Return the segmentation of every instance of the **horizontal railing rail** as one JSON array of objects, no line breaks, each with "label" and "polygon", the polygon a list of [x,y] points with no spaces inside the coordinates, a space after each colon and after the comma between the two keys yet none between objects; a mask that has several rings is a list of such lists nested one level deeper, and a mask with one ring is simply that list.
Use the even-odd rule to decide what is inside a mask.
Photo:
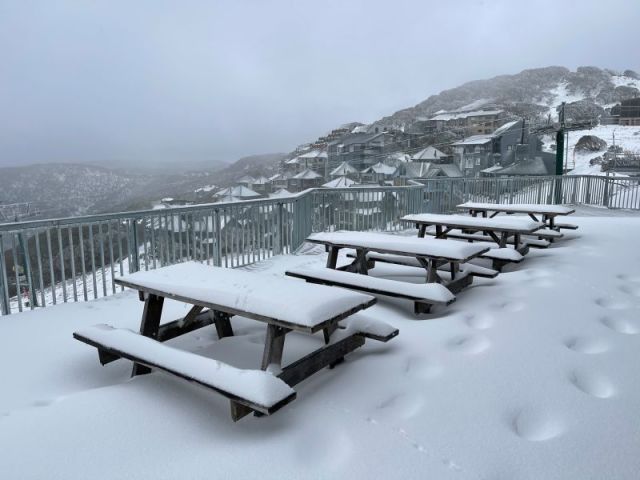
[{"label": "horizontal railing rail", "polygon": [[384,186],[364,186],[336,189],[311,189],[288,197],[237,202],[206,204],[161,209],[0,224],[0,314],[4,315],[59,303],[85,301],[114,294],[121,290],[114,281],[119,277],[140,270],[146,270],[189,260],[194,260],[231,268],[255,263],[275,255],[294,252],[311,232],[333,230],[368,230],[391,231],[405,228],[400,219],[403,215],[422,212],[443,213],[454,212],[458,204],[468,201],[499,203],[580,204],[611,208],[640,209],[640,180],[632,178],[594,176],[470,178],[437,178],[424,180],[421,184],[402,187]]}]

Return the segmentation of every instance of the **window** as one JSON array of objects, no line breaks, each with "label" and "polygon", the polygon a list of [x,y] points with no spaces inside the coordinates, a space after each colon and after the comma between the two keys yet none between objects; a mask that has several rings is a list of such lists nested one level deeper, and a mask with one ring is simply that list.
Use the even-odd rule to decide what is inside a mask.
[{"label": "window", "polygon": [[476,159],[476,166],[480,166],[481,164],[481,158],[479,157],[477,158]]}]

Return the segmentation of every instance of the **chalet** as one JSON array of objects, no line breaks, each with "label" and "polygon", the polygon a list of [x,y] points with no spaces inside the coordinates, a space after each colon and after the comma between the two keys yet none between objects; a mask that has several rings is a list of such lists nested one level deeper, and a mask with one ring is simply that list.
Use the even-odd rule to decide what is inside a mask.
[{"label": "chalet", "polygon": [[354,179],[358,177],[360,172],[355,168],[348,162],[342,162],[341,164],[330,172],[330,176],[333,178],[337,177],[346,176]]},{"label": "chalet", "polygon": [[362,170],[376,163],[381,155],[388,152],[393,148],[395,140],[394,135],[389,132],[381,132],[377,133],[352,133],[332,142],[328,143],[327,152],[329,165],[332,169],[344,162],[348,162],[356,168]]},{"label": "chalet", "polygon": [[306,169],[301,172],[295,175],[289,179],[289,190],[295,191],[299,191],[320,186],[323,179],[323,176],[317,173],[310,169]]},{"label": "chalet", "polygon": [[611,113],[614,119],[614,123],[625,126],[640,126],[640,98],[634,98],[632,99],[622,101],[621,104],[617,105],[612,108]]},{"label": "chalet", "polygon": [[367,168],[362,171],[361,178],[364,181],[374,183],[382,183],[386,181],[390,181],[398,175],[398,169],[395,167],[387,165],[381,162],[379,162]]},{"label": "chalet", "polygon": [[316,149],[311,150],[302,154],[297,157],[297,163],[304,169],[310,169],[324,176],[327,166],[327,160],[328,158],[326,150]]},{"label": "chalet", "polygon": [[287,190],[283,188],[281,188],[274,192],[269,194],[269,198],[286,198],[292,196],[293,194]]},{"label": "chalet", "polygon": [[220,202],[231,201],[248,200],[260,198],[262,195],[247,187],[242,185],[232,187],[228,187],[220,191],[215,194],[215,198]]},{"label": "chalet", "polygon": [[274,192],[280,189],[286,189],[288,186],[289,180],[293,175],[293,173],[286,171],[279,173],[275,174],[268,178],[271,184],[271,188]]},{"label": "chalet", "polygon": [[468,135],[481,135],[491,133],[503,123],[505,115],[504,110],[494,109],[492,110],[452,111],[443,111],[439,112],[428,120],[429,127],[433,131],[441,131],[447,128],[460,128],[464,129]]}]

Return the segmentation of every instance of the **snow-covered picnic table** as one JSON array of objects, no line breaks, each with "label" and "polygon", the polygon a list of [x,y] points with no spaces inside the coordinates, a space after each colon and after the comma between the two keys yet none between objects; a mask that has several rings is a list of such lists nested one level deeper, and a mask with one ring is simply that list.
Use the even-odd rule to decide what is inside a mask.
[{"label": "snow-covered picnic table", "polygon": [[[529,246],[521,244],[521,236],[533,233],[545,227],[544,223],[538,222],[525,217],[489,218],[482,218],[459,215],[425,214],[413,214],[404,216],[401,220],[415,225],[418,230],[418,237],[424,238],[428,227],[435,227],[435,238],[459,237],[470,241],[477,240],[493,241],[501,248],[505,248],[509,239],[513,237],[514,248],[523,255],[527,253]],[[483,238],[472,235],[476,232],[482,232]],[[461,230],[461,233],[453,233],[457,230]]]},{"label": "snow-covered picnic table", "polygon": [[[387,234],[366,232],[324,232],[313,234],[307,238],[308,242],[324,245],[328,252],[326,267],[336,269],[338,254],[341,249],[352,249],[356,251],[355,258],[352,264],[340,268],[346,271],[367,275],[368,271],[368,257],[369,252],[415,258],[426,271],[427,283],[439,283],[446,286],[451,292],[455,293],[472,283],[472,275],[458,275],[460,265],[487,252],[490,248],[486,245],[475,244],[439,239],[420,239]],[[438,267],[446,263],[451,264],[450,279],[443,278],[438,271]]]},{"label": "snow-covered picnic table", "polygon": [[[364,315],[356,313],[375,304],[375,297],[352,291],[303,283],[276,276],[208,266],[193,261],[153,270],[134,273],[115,280],[118,284],[137,290],[144,305],[139,334],[129,330],[118,329],[102,324],[76,331],[73,337],[98,349],[100,361],[103,365],[122,357],[134,361],[133,375],[150,373],[151,368],[159,369],[216,391],[230,399],[232,419],[236,420],[250,413],[271,414],[294,399],[296,393],[291,387],[323,368],[340,362],[345,355],[362,346],[366,337],[385,342],[397,335],[398,330],[383,323],[369,321]],[[261,370],[242,370],[215,360],[172,348],[161,343],[197,329],[214,324],[220,339],[234,335],[230,319],[235,315],[266,323],[267,327]],[[281,366],[285,335],[292,331],[308,334],[323,331],[325,345],[285,367]],[[165,298],[194,305],[184,318],[161,325],[161,315]],[[340,328],[349,331],[348,335],[334,335]]]},{"label": "snow-covered picnic table", "polygon": [[529,216],[535,221],[539,221],[538,217],[542,216],[542,221],[549,229],[577,229],[577,225],[567,224],[557,224],[555,220],[556,216],[566,216],[575,212],[575,209],[559,205],[531,204],[501,204],[470,202],[467,202],[456,206],[460,210],[467,211],[475,218],[479,213],[483,217],[494,217],[501,213],[509,215],[519,213],[525,214]]}]

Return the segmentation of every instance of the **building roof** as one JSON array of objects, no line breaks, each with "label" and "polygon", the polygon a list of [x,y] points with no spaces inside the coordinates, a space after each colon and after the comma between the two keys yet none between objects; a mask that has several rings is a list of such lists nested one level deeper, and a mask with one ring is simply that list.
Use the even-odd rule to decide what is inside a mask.
[{"label": "building roof", "polygon": [[456,164],[440,164],[433,166],[441,171],[444,175],[448,177],[453,178],[463,177],[463,174]]},{"label": "building roof", "polygon": [[315,149],[300,155],[296,158],[303,160],[306,159],[327,158],[327,153],[325,150]]},{"label": "building roof", "polygon": [[424,149],[418,152],[411,157],[413,161],[424,161],[437,160],[447,156],[446,154],[432,146],[429,146]]},{"label": "building roof", "polygon": [[388,132],[381,132],[377,133],[352,133],[345,136],[338,140],[329,143],[332,144],[336,144],[344,146],[354,144],[364,144],[369,142],[380,136],[386,135],[384,134]]},{"label": "building roof", "polygon": [[516,163],[503,168],[503,169],[498,172],[499,175],[549,175],[553,172],[550,172],[542,158],[537,157],[535,158],[522,160]]},{"label": "building roof", "polygon": [[310,180],[320,178],[322,176],[312,170],[308,169],[306,169],[291,178],[295,179],[299,179]]},{"label": "building roof", "polygon": [[252,184],[257,185],[263,185],[269,183],[269,179],[263,176],[258,176],[260,177],[256,177],[252,183]]},{"label": "building roof", "polygon": [[405,169],[407,178],[426,178],[430,169],[432,164],[429,162],[410,162],[405,165]]},{"label": "building roof", "polygon": [[241,185],[237,185],[239,186],[227,187],[214,195],[219,198],[222,197],[260,197],[261,195],[247,187]]},{"label": "building roof", "polygon": [[330,175],[334,176],[337,175],[341,175],[339,176],[350,174],[355,174],[359,171],[348,162],[342,162],[340,165],[330,172]]},{"label": "building roof", "polygon": [[452,143],[452,146],[479,145],[484,145],[492,141],[493,137],[494,138],[492,134],[487,134],[483,135],[477,135],[471,136],[457,142]]},{"label": "building roof", "polygon": [[481,173],[496,173],[504,168],[503,166],[499,165],[495,165],[482,170],[481,169]]},{"label": "building roof", "polygon": [[322,185],[322,187],[329,188],[342,188],[349,187],[357,183],[345,176],[340,176]]},{"label": "building roof", "polygon": [[297,156],[285,161],[285,164],[292,165],[292,164],[296,164],[300,162],[300,160],[299,156]]},{"label": "building roof", "polygon": [[396,167],[391,166],[383,164],[382,162],[378,162],[378,163],[367,168],[362,173],[373,173],[387,175],[392,175],[396,173]]},{"label": "building roof", "polygon": [[515,120],[515,121],[508,122],[503,125],[495,130],[492,135],[495,137],[497,137],[505,133],[510,129],[517,124],[518,124],[522,121],[519,120]]},{"label": "building roof", "polygon": [[275,192],[270,194],[269,193],[269,198],[283,198],[288,197],[292,195],[292,193],[285,189],[280,189]]},{"label": "building roof", "polygon": [[237,183],[254,183],[256,179],[249,175],[246,175],[237,180]]}]

